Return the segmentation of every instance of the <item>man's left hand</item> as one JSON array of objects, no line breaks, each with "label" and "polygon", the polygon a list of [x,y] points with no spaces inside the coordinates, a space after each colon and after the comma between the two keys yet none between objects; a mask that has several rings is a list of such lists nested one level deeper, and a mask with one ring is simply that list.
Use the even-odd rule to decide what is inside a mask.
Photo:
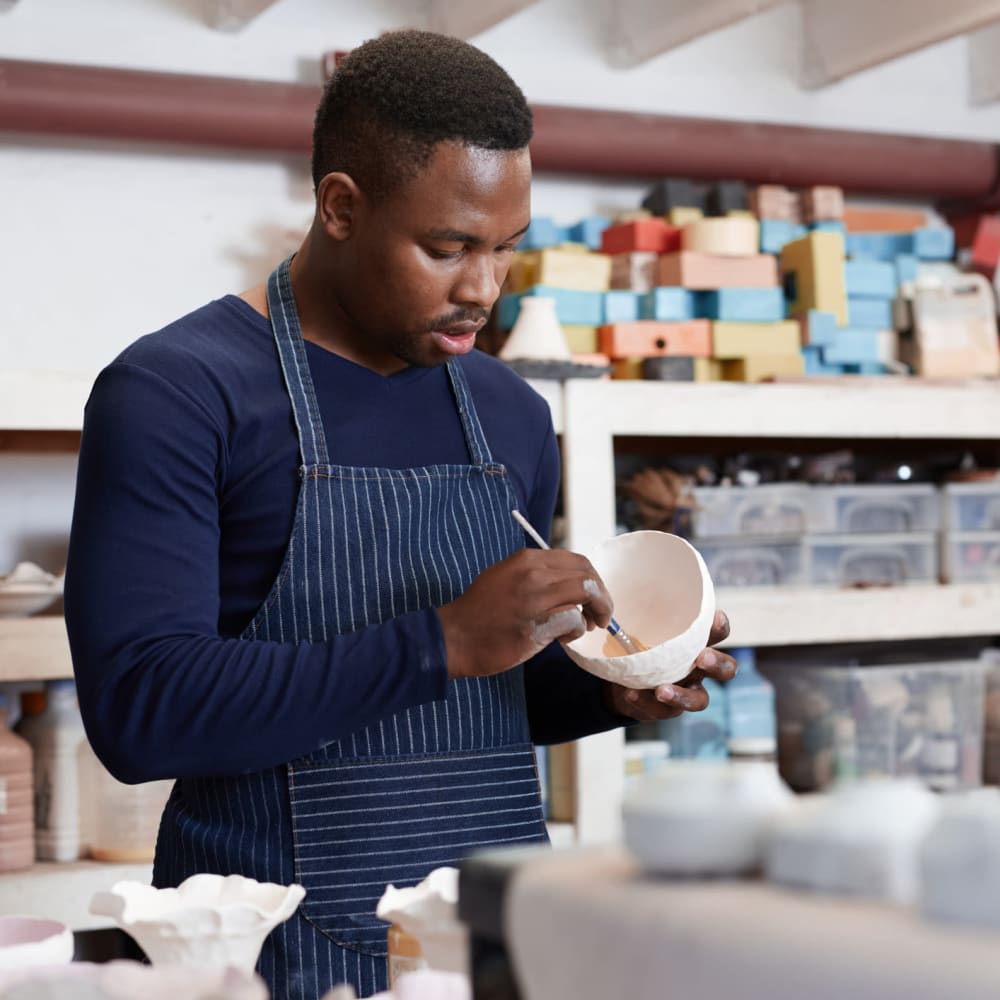
[{"label": "man's left hand", "polygon": [[696,659],[691,674],[676,684],[661,685],[654,689],[640,690],[606,682],[606,699],[611,710],[620,715],[640,721],[652,721],[673,718],[685,712],[700,712],[708,706],[709,697],[701,682],[706,677],[722,682],[730,679],[736,674],[736,661],[724,652],[711,648],[728,637],[730,630],[728,618],[723,611],[716,611],[708,646]]}]

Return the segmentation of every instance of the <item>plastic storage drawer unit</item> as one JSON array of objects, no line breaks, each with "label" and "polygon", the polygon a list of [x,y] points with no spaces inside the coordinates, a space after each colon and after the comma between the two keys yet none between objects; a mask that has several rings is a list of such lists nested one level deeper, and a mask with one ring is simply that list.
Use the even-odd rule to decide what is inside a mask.
[{"label": "plastic storage drawer unit", "polygon": [[713,540],[697,539],[693,543],[702,555],[714,583],[717,587],[745,587],[795,585],[806,583],[802,541],[797,537],[789,539],[737,539]]},{"label": "plastic storage drawer unit", "polygon": [[936,535],[929,533],[916,534],[807,536],[804,541],[810,584],[843,587],[886,586],[936,582],[938,576]]},{"label": "plastic storage drawer unit", "polygon": [[1000,581],[1000,532],[981,532],[965,534],[946,534],[943,539],[942,554],[942,575],[946,582],[956,583],[969,582],[991,582]]},{"label": "plastic storage drawer unit", "polygon": [[700,487],[693,490],[694,506],[692,521],[692,538],[713,538],[757,536],[783,536],[800,535],[806,531],[810,488],[803,484],[770,484],[756,487]]},{"label": "plastic storage drawer unit", "polygon": [[943,489],[946,531],[956,533],[985,532],[1000,532],[1000,480],[993,482],[986,482],[947,484]]},{"label": "plastic storage drawer unit", "polygon": [[885,666],[832,667],[796,664],[764,665],[760,669],[775,687],[780,774],[792,788],[801,792],[820,790],[836,779],[881,776],[917,776],[932,788],[943,790],[974,787],[982,783],[985,664],[974,660]]},{"label": "plastic storage drawer unit", "polygon": [[809,531],[818,534],[832,534],[933,532],[938,530],[940,521],[938,489],[932,484],[911,484],[892,485],[872,484],[843,486],[818,486],[811,489]]}]

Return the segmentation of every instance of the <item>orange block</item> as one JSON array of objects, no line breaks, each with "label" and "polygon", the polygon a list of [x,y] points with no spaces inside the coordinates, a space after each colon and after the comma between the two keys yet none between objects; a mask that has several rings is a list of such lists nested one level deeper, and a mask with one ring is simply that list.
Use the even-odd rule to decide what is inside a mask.
[{"label": "orange block", "polygon": [[850,232],[910,232],[928,226],[927,212],[914,209],[892,209],[864,208],[845,206],[843,216],[846,229]]},{"label": "orange block", "polygon": [[666,355],[708,358],[712,356],[712,332],[711,321],[699,320],[672,322],[658,322],[651,319],[603,325],[598,330],[599,351],[615,359],[652,357]]},{"label": "orange block", "polygon": [[777,258],[769,253],[745,257],[722,257],[691,251],[680,251],[659,256],[657,285],[662,286],[679,286],[697,290],[709,290],[730,287],[747,288],[778,286]]},{"label": "orange block", "polygon": [[649,251],[657,253],[667,253],[680,248],[680,229],[670,226],[661,218],[650,218],[612,225],[601,232],[601,253],[614,254],[641,251]]}]

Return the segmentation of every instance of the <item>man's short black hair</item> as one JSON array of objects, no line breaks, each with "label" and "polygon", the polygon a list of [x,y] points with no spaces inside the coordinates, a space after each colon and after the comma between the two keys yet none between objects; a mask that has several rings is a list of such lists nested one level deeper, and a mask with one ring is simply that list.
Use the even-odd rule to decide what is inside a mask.
[{"label": "man's short black hair", "polygon": [[532,134],[532,116],[523,93],[506,72],[484,52],[461,40],[425,31],[406,30],[387,33],[356,48],[343,59],[326,85],[316,116],[313,137],[312,173],[315,187],[329,172],[346,172],[372,200],[381,200],[428,165],[437,143],[449,140],[489,150],[518,150],[527,147]]}]

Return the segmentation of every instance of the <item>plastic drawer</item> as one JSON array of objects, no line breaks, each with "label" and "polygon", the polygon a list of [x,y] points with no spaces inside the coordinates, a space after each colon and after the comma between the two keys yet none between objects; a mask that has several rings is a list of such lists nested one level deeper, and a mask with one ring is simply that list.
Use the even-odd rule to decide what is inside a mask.
[{"label": "plastic drawer", "polygon": [[971,483],[947,484],[943,489],[943,497],[946,531],[958,533],[981,532],[1000,532],[1000,481]]},{"label": "plastic drawer", "polygon": [[1000,532],[982,532],[965,534],[946,534],[942,540],[942,575],[945,581],[955,583],[1000,581]]},{"label": "plastic drawer", "polygon": [[741,539],[713,540],[698,539],[693,543],[701,553],[716,587],[746,587],[796,585],[806,583],[802,541],[796,537],[790,539],[756,540]]},{"label": "plastic drawer", "polygon": [[843,486],[816,486],[810,492],[810,515],[808,529],[810,533],[831,534],[935,532],[940,528],[940,506],[937,488],[931,484],[872,484]]},{"label": "plastic drawer", "polygon": [[809,583],[842,587],[887,586],[934,582],[938,580],[937,536],[932,533],[913,534],[808,536],[804,541]]},{"label": "plastic drawer", "polygon": [[802,535],[807,527],[810,488],[803,484],[775,484],[755,487],[700,487],[693,490],[695,505],[692,518],[692,538],[764,537]]},{"label": "plastic drawer", "polygon": [[972,788],[982,783],[986,664],[975,661],[952,661],[906,665],[849,667],[791,664],[761,665],[761,670],[774,685],[778,726],[778,757],[780,774],[795,791],[806,792],[823,789],[835,780],[880,776],[916,776],[937,790]]}]

